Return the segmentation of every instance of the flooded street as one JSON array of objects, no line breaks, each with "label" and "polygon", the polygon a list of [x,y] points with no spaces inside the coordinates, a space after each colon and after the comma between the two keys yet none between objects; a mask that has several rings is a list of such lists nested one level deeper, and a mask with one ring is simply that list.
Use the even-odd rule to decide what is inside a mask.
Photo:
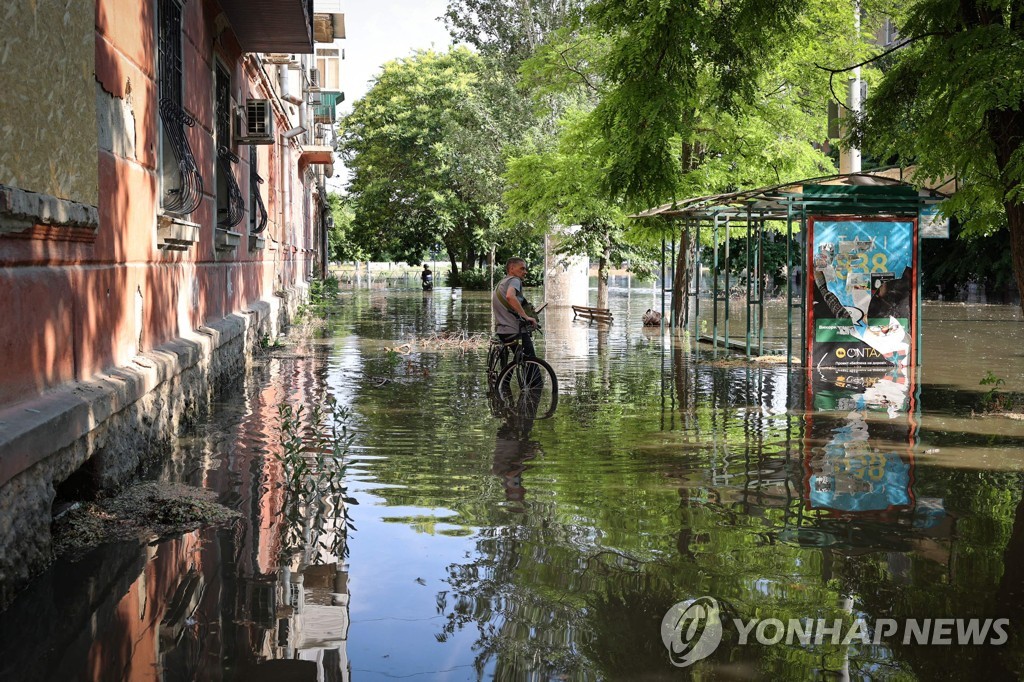
[{"label": "flooded street", "polygon": [[[1024,671],[1024,421],[979,414],[987,390],[1024,391],[1024,340],[1020,310],[1002,306],[925,304],[922,371],[904,406],[871,398],[870,387],[810,392],[801,373],[780,364],[742,362],[640,326],[644,310],[660,305],[651,290],[612,290],[610,328],[573,320],[569,309],[548,309],[537,348],[560,378],[559,408],[550,420],[498,418],[488,401],[485,349],[427,349],[414,342],[436,332],[486,333],[490,324],[489,294],[438,289],[430,293],[408,290],[345,290],[323,336],[287,352],[273,351],[219,400],[195,435],[182,439],[160,477],[216,490],[222,503],[243,513],[240,524],[141,543],[119,543],[53,566],[0,617],[0,680],[421,680],[678,679],[680,675],[729,680],[876,679],[1020,679]],[[348,410],[347,513],[355,531],[333,518],[293,520],[290,536],[281,480],[281,404],[322,406],[330,395]],[[673,604],[702,597],[717,600],[725,626],[718,649],[683,672],[671,662],[662,623]],[[771,619],[840,625],[841,637],[777,633]],[[986,629],[976,644],[960,646],[942,639],[968,619],[976,618]],[[785,309],[775,303],[767,309],[771,342],[784,347]],[[952,619],[921,637],[906,626],[909,619]],[[895,620],[896,631],[880,633],[879,619]],[[979,385],[989,371],[1004,383]],[[735,316],[732,334],[742,334],[742,316]],[[845,636],[861,620],[869,630]],[[322,545],[297,549],[294,538]],[[733,619],[751,624],[745,638]]]}]

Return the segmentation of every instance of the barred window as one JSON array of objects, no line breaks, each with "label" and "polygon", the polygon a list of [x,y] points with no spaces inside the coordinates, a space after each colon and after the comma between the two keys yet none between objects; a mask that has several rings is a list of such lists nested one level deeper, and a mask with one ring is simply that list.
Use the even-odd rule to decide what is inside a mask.
[{"label": "barred window", "polygon": [[215,142],[217,150],[217,173],[216,178],[217,222],[220,227],[229,228],[241,222],[244,216],[244,200],[234,176],[233,167],[240,159],[231,151],[231,101],[230,74],[218,63],[215,68]]},{"label": "barred window", "polygon": [[195,126],[195,120],[186,113],[182,105],[183,93],[182,6],[181,0],[157,0],[158,27],[157,50],[159,109],[161,126],[160,173],[161,208],[166,212],[184,215],[189,214],[198,207],[203,191],[203,182],[187,139],[185,128]]},{"label": "barred window", "polygon": [[249,224],[251,234],[261,234],[267,226],[268,214],[258,186],[264,182],[258,173],[258,157],[256,145],[250,145],[249,159],[250,163],[250,192],[249,213],[250,217]]}]

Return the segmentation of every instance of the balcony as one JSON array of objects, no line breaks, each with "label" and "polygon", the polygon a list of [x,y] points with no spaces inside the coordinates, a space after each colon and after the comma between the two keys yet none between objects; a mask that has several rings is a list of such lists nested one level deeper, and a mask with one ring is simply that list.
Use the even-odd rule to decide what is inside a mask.
[{"label": "balcony", "polygon": [[220,4],[243,50],[247,52],[298,53],[308,54],[313,52],[313,0],[220,0]]},{"label": "balcony", "polygon": [[325,91],[321,91],[321,104],[312,108],[315,123],[332,124],[336,122],[336,109],[338,104],[344,102],[344,92]]}]

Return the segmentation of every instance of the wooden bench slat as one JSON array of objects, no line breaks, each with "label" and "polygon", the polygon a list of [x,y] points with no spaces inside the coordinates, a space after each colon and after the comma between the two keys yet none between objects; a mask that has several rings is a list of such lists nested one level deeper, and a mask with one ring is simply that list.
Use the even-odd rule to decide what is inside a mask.
[{"label": "wooden bench slat", "polygon": [[574,318],[581,315],[596,321],[613,322],[613,315],[609,309],[585,306],[571,305],[574,312]]}]

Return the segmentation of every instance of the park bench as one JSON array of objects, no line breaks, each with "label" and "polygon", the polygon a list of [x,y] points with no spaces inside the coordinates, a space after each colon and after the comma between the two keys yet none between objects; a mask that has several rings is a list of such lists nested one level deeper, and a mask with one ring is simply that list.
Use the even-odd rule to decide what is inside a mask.
[{"label": "park bench", "polygon": [[605,322],[611,324],[613,321],[613,316],[610,310],[606,308],[601,308],[575,305],[571,305],[574,315],[574,319],[582,316],[592,321]]}]

